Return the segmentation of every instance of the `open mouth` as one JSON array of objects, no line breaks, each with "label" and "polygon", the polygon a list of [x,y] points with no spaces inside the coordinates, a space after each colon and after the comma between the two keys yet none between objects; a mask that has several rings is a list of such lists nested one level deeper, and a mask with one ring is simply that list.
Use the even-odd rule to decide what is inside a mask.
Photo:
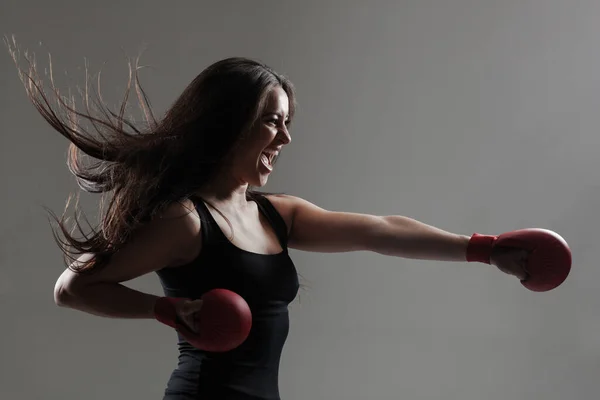
[{"label": "open mouth", "polygon": [[265,152],[263,152],[260,159],[263,164],[267,169],[272,170],[273,168],[273,162],[274,160],[277,155],[277,153]]}]

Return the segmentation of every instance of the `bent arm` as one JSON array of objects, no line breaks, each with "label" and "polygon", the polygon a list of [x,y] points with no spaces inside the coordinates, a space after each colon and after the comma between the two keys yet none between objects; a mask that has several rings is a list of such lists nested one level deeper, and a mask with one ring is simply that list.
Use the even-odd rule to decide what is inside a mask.
[{"label": "bent arm", "polygon": [[[175,203],[165,213],[165,218],[158,218],[136,233],[128,244],[113,256],[108,264],[102,268],[91,273],[77,273],[67,268],[57,281],[54,290],[54,297],[57,305],[74,309],[98,316],[114,318],[154,318],[154,307],[158,296],[141,292],[127,287],[122,283],[143,275],[175,264],[181,261],[190,242],[196,238],[200,231],[198,218],[193,218],[187,205]],[[93,256],[85,253],[79,260],[81,262]]]},{"label": "bent arm", "polygon": [[466,251],[470,237],[449,232],[405,216],[382,216],[354,213],[327,211],[305,200],[291,196],[277,196],[271,198],[275,206],[279,208],[289,224],[289,247],[305,251],[326,252],[372,251],[381,254],[406,258],[448,261],[466,261]]},{"label": "bent arm", "polygon": [[154,318],[154,306],[158,297],[132,289],[120,283],[99,281],[95,282],[85,282],[71,283],[80,280],[76,273],[66,270],[56,283],[54,295],[56,304],[60,306],[73,309],[97,316],[113,318],[128,318],[132,319],[147,318]]}]

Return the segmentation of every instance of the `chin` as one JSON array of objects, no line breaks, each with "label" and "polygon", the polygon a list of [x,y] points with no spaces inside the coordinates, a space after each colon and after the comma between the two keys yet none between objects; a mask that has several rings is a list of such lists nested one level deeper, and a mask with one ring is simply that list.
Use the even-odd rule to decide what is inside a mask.
[{"label": "chin", "polygon": [[259,180],[256,185],[253,186],[257,187],[262,187],[266,185],[268,181],[268,178],[264,178],[264,179]]},{"label": "chin", "polygon": [[268,181],[268,176],[259,176],[252,179],[250,179],[247,181],[249,186],[260,188],[266,185]]}]

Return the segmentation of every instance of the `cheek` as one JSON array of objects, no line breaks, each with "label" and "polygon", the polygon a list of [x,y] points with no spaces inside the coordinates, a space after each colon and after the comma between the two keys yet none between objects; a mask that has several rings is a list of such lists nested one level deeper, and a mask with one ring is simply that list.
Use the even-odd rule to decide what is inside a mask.
[{"label": "cheek", "polygon": [[260,155],[260,153],[274,141],[276,136],[276,131],[272,129],[262,128],[257,134],[247,148],[248,148],[250,153],[254,153],[254,156]]},{"label": "cheek", "polygon": [[255,131],[242,142],[237,153],[237,159],[241,161],[237,164],[244,169],[250,167],[248,166],[257,164],[261,154],[275,139],[277,132],[273,129],[267,127],[263,127]]},{"label": "cheek", "polygon": [[268,126],[264,126],[260,129],[258,137],[260,141],[265,142],[266,142],[266,146],[267,145],[272,142],[275,138],[277,134],[277,129],[273,127]]}]

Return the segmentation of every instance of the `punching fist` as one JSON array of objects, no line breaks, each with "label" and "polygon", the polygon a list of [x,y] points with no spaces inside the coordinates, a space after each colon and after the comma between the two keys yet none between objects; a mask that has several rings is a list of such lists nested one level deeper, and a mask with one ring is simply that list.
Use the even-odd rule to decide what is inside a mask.
[{"label": "punching fist", "polygon": [[505,233],[499,236],[491,236],[475,234],[471,237],[467,250],[467,262],[481,262],[495,265],[504,272],[518,277],[523,285],[530,290],[540,292],[552,290],[562,284],[570,272],[572,260],[571,252],[567,243],[561,236],[552,231],[541,229],[531,228]]}]

